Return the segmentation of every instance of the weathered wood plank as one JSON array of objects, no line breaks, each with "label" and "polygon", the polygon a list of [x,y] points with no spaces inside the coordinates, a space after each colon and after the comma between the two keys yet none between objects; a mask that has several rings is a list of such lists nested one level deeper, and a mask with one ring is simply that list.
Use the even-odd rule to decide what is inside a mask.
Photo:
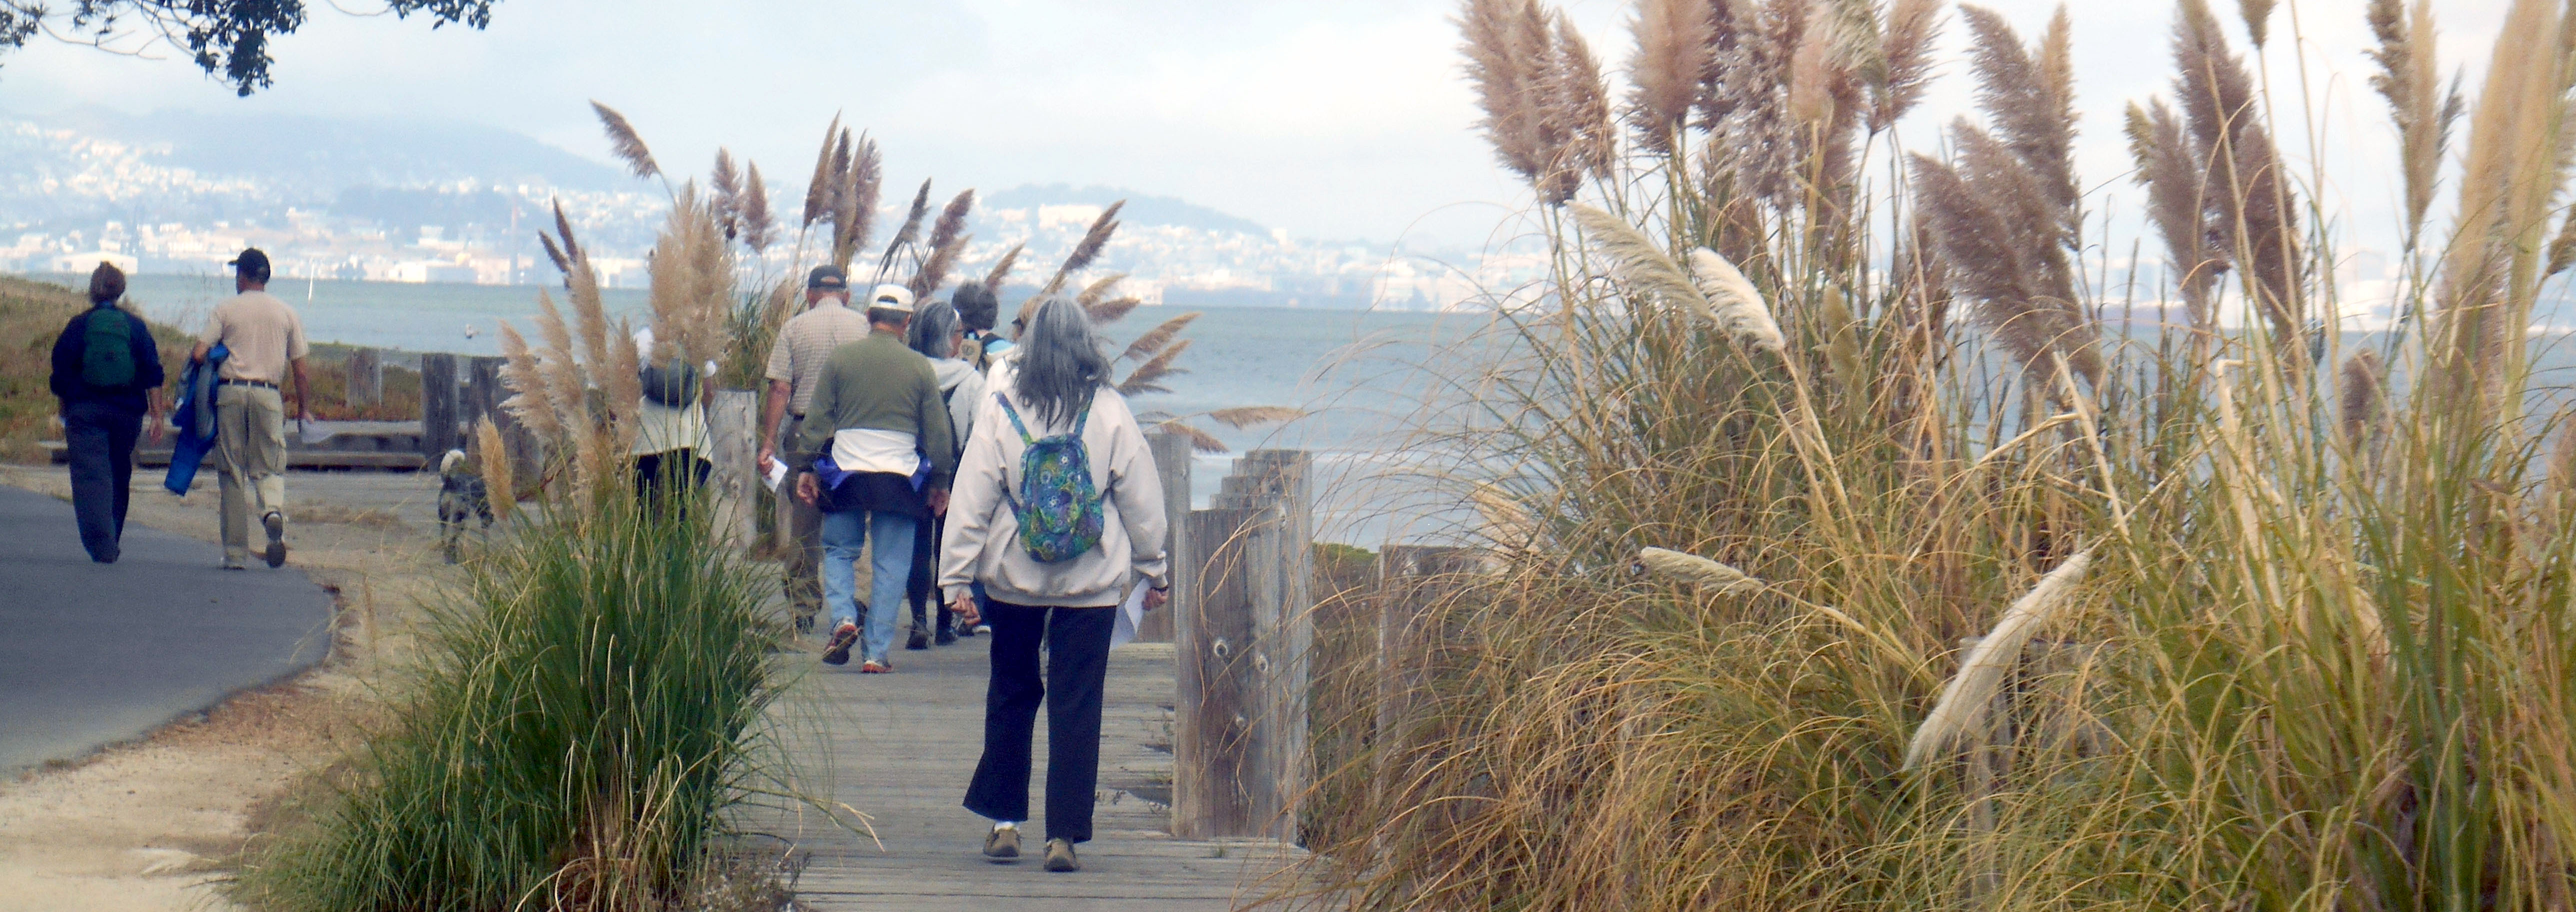
[{"label": "weathered wood plank", "polygon": [[[1259,896],[1284,862],[1276,844],[1192,842],[1170,839],[1164,802],[1170,780],[1174,647],[1135,643],[1112,652],[1104,710],[1100,789],[1095,798],[1094,840],[1080,847],[1085,870],[1067,875],[1045,873],[1040,866],[1043,819],[1026,824],[1023,858],[1015,864],[993,864],[978,853],[987,824],[960,805],[980,753],[989,638],[972,638],[925,652],[895,651],[896,674],[876,676],[814,664],[780,717],[803,792],[867,816],[872,833],[837,826],[812,807],[746,809],[735,816],[740,827],[786,840],[806,864],[796,882],[801,906],[819,909],[991,910],[995,908],[1114,909],[1120,912],[1196,912],[1237,908]],[[1042,718],[1033,748],[1032,808],[1042,811],[1047,740]]]}]

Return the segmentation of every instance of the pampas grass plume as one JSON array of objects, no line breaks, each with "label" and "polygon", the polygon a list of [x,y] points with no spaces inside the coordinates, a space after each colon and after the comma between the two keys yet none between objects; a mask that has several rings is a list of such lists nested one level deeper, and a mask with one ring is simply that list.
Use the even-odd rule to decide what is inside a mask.
[{"label": "pampas grass plume", "polygon": [[987,292],[998,294],[1004,282],[1012,271],[1025,248],[1025,243],[1015,245],[1006,252],[987,273],[982,282]]},{"label": "pampas grass plume", "polygon": [[1713,590],[1723,595],[1748,596],[1767,588],[1767,584],[1727,564],[1691,554],[1657,547],[1645,547],[1638,552],[1634,569],[1644,575],[1693,583]]},{"label": "pampas grass plume", "polygon": [[839,175],[835,162],[836,141],[840,135],[839,114],[836,113],[831,123],[826,129],[822,146],[818,153],[813,175],[808,183],[801,223],[801,227],[808,227],[836,211],[836,204],[832,197]]},{"label": "pampas grass plume", "polygon": [[1629,121],[1638,140],[1649,149],[1662,155],[1673,152],[1677,132],[1689,116],[1700,92],[1702,79],[1710,69],[1715,23],[1707,0],[1641,0],[1632,27],[1637,48],[1630,62]]},{"label": "pampas grass plume", "polygon": [[486,485],[487,500],[504,511],[505,515],[517,507],[516,488],[511,459],[504,439],[497,426],[488,416],[478,422],[476,430],[481,473]]},{"label": "pampas grass plume", "polygon": [[612,145],[612,154],[626,163],[637,178],[651,178],[661,175],[661,170],[638,133],[624,115],[592,99],[591,103]]},{"label": "pampas grass plume", "polygon": [[775,215],[771,208],[766,187],[755,161],[747,165],[740,216],[740,240],[756,253],[765,252],[772,241],[775,230]]},{"label": "pampas grass plume", "polygon": [[1577,203],[1569,205],[1567,210],[1584,230],[1590,241],[1607,255],[1621,278],[1636,289],[1707,314],[1709,303],[1680,267],[1671,260],[1662,246],[1623,219],[1591,206]]},{"label": "pampas grass plume", "polygon": [[2385,405],[2383,392],[2384,368],[2381,357],[2374,349],[2362,348],[2347,360],[2339,371],[2339,420],[2346,442],[2357,450],[2375,438],[2385,414]]},{"label": "pampas grass plume", "polygon": [[1711,249],[1699,248],[1691,252],[1689,259],[1701,293],[1706,298],[1709,316],[1729,335],[1756,348],[1776,353],[1785,350],[1785,336],[1755,287],[1734,265]]},{"label": "pampas grass plume", "polygon": [[1920,100],[1931,75],[1934,58],[1932,51],[1940,31],[1941,0],[1895,0],[1887,14],[1887,23],[1880,50],[1884,75],[1872,85],[1872,106],[1866,123],[1872,134],[1886,130],[1910,111]]},{"label": "pampas grass plume", "polygon": [[1908,746],[1903,768],[1912,769],[1953,746],[1971,728],[1981,724],[2008,671],[2015,664],[2027,639],[2073,601],[2072,596],[2092,561],[2090,550],[2079,552],[2042,577],[2030,591],[2013,603],[1984,638],[1970,651]]},{"label": "pampas grass plume", "polygon": [[1169,344],[1193,321],[1201,316],[1201,312],[1188,312],[1172,318],[1133,341],[1121,355],[1121,359],[1131,360],[1146,358],[1159,351]]}]

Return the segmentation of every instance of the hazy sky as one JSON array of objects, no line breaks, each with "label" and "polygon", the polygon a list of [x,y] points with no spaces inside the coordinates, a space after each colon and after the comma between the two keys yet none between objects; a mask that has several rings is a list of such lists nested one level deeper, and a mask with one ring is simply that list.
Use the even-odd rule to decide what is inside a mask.
[{"label": "hazy sky", "polygon": [[[836,111],[882,139],[896,187],[933,175],[945,189],[1053,182],[1110,184],[1189,199],[1306,236],[1478,245],[1527,198],[1471,129],[1478,114],[1459,70],[1451,0],[504,0],[485,33],[337,14],[321,2],[304,32],[277,43],[276,88],[242,100],[179,59],[139,60],[41,42],[0,61],[0,111],[36,112],[91,102],[141,114],[158,109],[255,110],[476,121],[518,130],[584,155],[606,157],[585,99],[597,98],[629,114],[668,168],[703,171],[721,144],[790,184],[802,184],[823,126]],[[2302,95],[2293,51],[2306,51],[2325,161],[2327,207],[2348,213],[2357,240],[2381,244],[2398,183],[2387,170],[2389,127],[2368,87],[2360,0],[2293,2],[2276,14],[2270,58],[2275,97],[2294,105]],[[2089,0],[2072,6],[2084,135],[2078,161],[2088,188],[2112,182],[2127,168],[2119,115],[2127,101],[2162,91],[2170,76],[2168,3]],[[2441,0],[2445,67],[2483,60],[2506,0]],[[1564,2],[1614,69],[1625,64],[1629,2]],[[1929,148],[1934,128],[1969,99],[1964,66],[1954,64],[1904,131],[1909,147]],[[2055,3],[1999,0],[1992,4],[2035,37]],[[2283,148],[2303,170],[2313,161],[2306,137],[2287,136]],[[1955,61],[1959,30],[1953,21],[1944,48]],[[2308,41],[2291,42],[2293,14]],[[2213,2],[2231,21],[2237,4]]]}]

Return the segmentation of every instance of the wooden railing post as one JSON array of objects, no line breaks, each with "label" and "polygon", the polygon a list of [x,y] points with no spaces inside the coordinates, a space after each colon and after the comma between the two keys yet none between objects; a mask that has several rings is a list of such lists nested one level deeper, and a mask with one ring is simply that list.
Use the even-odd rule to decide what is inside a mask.
[{"label": "wooden railing post", "polygon": [[480,421],[487,417],[494,417],[497,423],[498,405],[510,395],[500,377],[508,359],[495,356],[478,356],[466,358],[466,376],[463,395],[459,403],[459,424],[467,435],[473,434]]},{"label": "wooden railing post", "polygon": [[1417,740],[1413,715],[1417,697],[1428,684],[1445,632],[1435,627],[1439,620],[1436,608],[1450,593],[1458,575],[1481,571],[1489,555],[1482,549],[1462,547],[1389,545],[1380,552],[1377,600],[1379,607],[1376,658],[1377,716],[1371,741],[1376,757],[1376,787],[1381,790],[1376,805],[1382,809],[1413,807],[1408,767],[1426,760],[1414,756]]},{"label": "wooden railing post", "polygon": [[1312,574],[1311,457],[1299,450],[1247,453],[1209,510],[1192,512],[1186,523],[1188,544],[1198,568],[1179,621],[1174,833],[1184,838],[1251,836],[1293,841],[1298,837],[1298,804],[1312,778],[1307,747],[1308,652],[1311,644]]},{"label": "wooden railing post", "polygon": [[461,444],[457,355],[444,353],[429,353],[421,356],[422,433],[420,438],[423,455],[434,461]]},{"label": "wooden railing post", "polygon": [[382,365],[380,353],[374,348],[359,348],[352,352],[344,365],[346,377],[344,389],[344,404],[352,409],[372,408],[381,402],[382,390]]},{"label": "wooden railing post", "polygon": [[755,432],[759,394],[752,391],[722,390],[716,392],[706,414],[712,452],[708,456],[713,465],[709,480],[716,540],[732,548],[750,547],[757,528],[755,512],[758,503],[759,473],[755,465],[758,445]]},{"label": "wooden railing post", "polygon": [[1158,432],[1147,436],[1164,496],[1167,531],[1167,550],[1174,598],[1165,610],[1147,615],[1138,632],[1138,640],[1150,642],[1176,642],[1176,623],[1189,592],[1189,581],[1195,577],[1198,569],[1186,530],[1187,518],[1191,512],[1191,465],[1194,451],[1188,438],[1177,434]]}]

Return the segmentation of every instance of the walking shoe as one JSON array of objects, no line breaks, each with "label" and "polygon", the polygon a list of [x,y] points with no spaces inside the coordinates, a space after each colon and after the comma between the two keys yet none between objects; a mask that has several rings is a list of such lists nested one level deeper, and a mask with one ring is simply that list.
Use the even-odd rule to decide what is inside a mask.
[{"label": "walking shoe", "polygon": [[822,657],[825,664],[838,666],[848,664],[850,648],[857,643],[860,636],[858,626],[853,622],[844,622],[835,629]]},{"label": "walking shoe", "polygon": [[929,638],[921,628],[915,628],[910,633],[905,648],[910,651],[920,651],[929,649]]},{"label": "walking shoe", "polygon": [[219,566],[220,570],[235,571],[243,571],[247,569],[246,565],[236,561],[227,560],[222,562]]},{"label": "walking shoe", "polygon": [[871,659],[863,662],[861,670],[862,674],[884,674],[893,672],[893,667],[889,661],[881,659]]},{"label": "walking shoe", "polygon": [[958,639],[958,634],[951,626],[941,626],[934,636],[934,644],[941,646],[947,646],[953,644]]},{"label": "walking shoe", "polygon": [[995,828],[989,833],[982,852],[986,857],[1003,861],[1015,860],[1019,855],[1019,835],[1016,828]]},{"label": "walking shoe", "polygon": [[285,521],[282,512],[271,510],[262,517],[262,522],[268,541],[263,557],[266,564],[272,568],[282,567],[286,560],[287,549],[283,540]]},{"label": "walking shoe", "polygon": [[1045,870],[1059,873],[1080,871],[1080,865],[1071,842],[1063,839],[1049,839],[1046,843]]},{"label": "walking shoe", "polygon": [[976,635],[989,635],[993,633],[993,628],[988,624],[983,624],[979,623],[973,627],[972,633]]},{"label": "walking shoe", "polygon": [[797,637],[801,639],[809,638],[814,634],[815,618],[810,615],[795,617],[794,622],[794,630]]}]

